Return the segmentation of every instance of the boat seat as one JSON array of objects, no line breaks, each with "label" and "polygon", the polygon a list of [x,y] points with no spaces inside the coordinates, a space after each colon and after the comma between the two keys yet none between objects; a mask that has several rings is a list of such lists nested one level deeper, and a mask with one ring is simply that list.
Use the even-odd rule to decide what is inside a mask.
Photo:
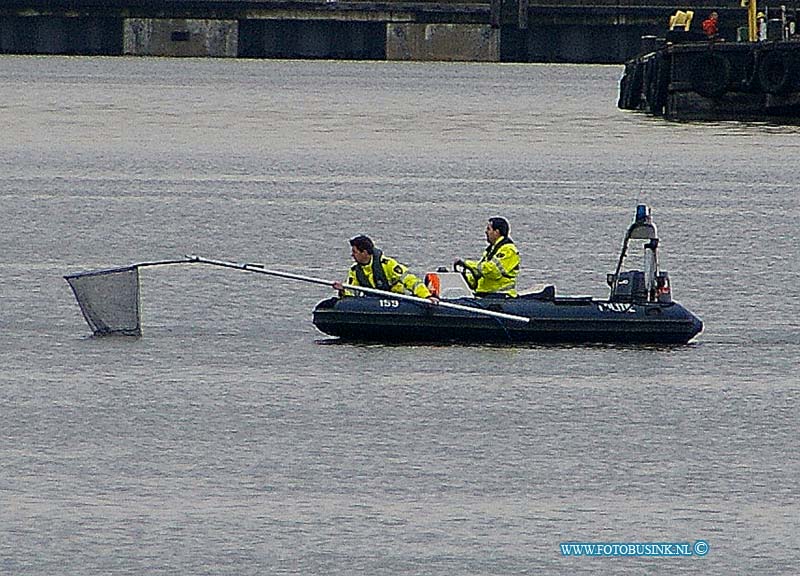
[{"label": "boat seat", "polygon": [[555,286],[553,285],[541,286],[543,285],[538,285],[533,288],[519,293],[518,297],[522,299],[531,299],[551,301],[555,299]]}]

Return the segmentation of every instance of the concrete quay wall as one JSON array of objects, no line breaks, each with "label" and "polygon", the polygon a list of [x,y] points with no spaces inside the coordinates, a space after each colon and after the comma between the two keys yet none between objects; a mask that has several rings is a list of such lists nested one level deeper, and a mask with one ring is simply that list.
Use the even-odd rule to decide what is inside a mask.
[{"label": "concrete quay wall", "polygon": [[[5,0],[0,6],[0,54],[78,54],[217,57],[378,59],[605,63],[621,63],[637,54],[642,35],[663,35],[670,14],[675,12],[675,2],[626,0],[486,0],[479,2],[438,1],[298,0],[104,0]],[[710,10],[720,11],[723,34],[745,23],[745,9],[700,0],[692,3],[697,25]]]}]

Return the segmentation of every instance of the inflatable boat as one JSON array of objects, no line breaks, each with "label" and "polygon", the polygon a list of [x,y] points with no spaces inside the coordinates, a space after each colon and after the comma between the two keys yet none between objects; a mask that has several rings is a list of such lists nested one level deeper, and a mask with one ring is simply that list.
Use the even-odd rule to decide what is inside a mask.
[{"label": "inflatable boat", "polygon": [[[615,272],[607,276],[610,292],[608,299],[558,295],[553,285],[512,298],[474,297],[461,271],[440,270],[426,275],[426,283],[439,300],[435,302],[413,296],[346,284],[346,292],[362,295],[330,298],[322,301],[313,309],[313,323],[323,333],[351,341],[377,342],[570,343],[621,343],[684,344],[701,332],[703,325],[700,319],[672,299],[669,276],[658,268],[656,227],[646,206],[637,206],[636,216],[626,233]],[[181,259],[142,262],[123,267],[90,271],[65,276],[89,325],[95,336],[121,335],[141,337],[139,268],[184,264],[205,264],[332,287],[339,285],[329,280],[269,269],[260,264],[244,264],[189,255]],[[644,259],[642,270],[623,270],[629,243],[641,239]]]},{"label": "inflatable boat", "polygon": [[[606,343],[685,344],[702,331],[702,321],[684,306],[672,300],[668,273],[659,270],[657,257],[658,243],[656,228],[648,208],[641,204],[637,209],[634,221],[627,230],[615,272],[607,275],[610,293],[607,299],[579,296],[559,296],[553,285],[513,298],[477,298],[472,295],[461,273],[442,270],[426,276],[426,282],[438,292],[442,304],[436,305],[426,300],[388,293],[375,295],[373,291],[361,297],[336,297],[320,301],[313,311],[313,323],[323,333],[346,340],[370,342],[559,343]],[[643,270],[623,270],[630,242],[642,240]]]}]

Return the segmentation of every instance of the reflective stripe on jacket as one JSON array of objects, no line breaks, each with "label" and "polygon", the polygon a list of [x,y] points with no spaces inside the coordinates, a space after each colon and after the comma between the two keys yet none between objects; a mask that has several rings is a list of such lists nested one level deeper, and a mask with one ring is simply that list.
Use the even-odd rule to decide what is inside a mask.
[{"label": "reflective stripe on jacket", "polygon": [[[431,295],[429,290],[419,278],[409,272],[407,267],[394,259],[386,256],[376,249],[372,259],[365,266],[355,263],[351,266],[347,280],[347,284],[383,289],[402,294],[410,294],[422,298],[427,298]],[[379,286],[384,279],[388,287]],[[383,275],[376,283],[376,271],[378,276]],[[380,267],[375,265],[380,261]]]},{"label": "reflective stripe on jacket", "polygon": [[516,297],[516,278],[519,272],[520,264],[520,259],[518,251],[510,238],[501,237],[491,246],[486,249],[480,261],[465,261],[465,265],[473,277],[470,286],[478,296],[490,294],[505,294],[512,297]]}]

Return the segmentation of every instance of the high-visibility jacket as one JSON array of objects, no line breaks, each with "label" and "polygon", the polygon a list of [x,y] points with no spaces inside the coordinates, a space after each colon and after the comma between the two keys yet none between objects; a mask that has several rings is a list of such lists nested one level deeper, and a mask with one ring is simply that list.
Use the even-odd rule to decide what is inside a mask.
[{"label": "high-visibility jacket", "polygon": [[500,237],[496,242],[485,250],[480,261],[466,260],[464,264],[468,272],[467,279],[471,287],[477,296],[484,296],[490,294],[504,294],[511,297],[516,297],[516,278],[519,272],[520,264],[520,259],[518,251],[510,238]]},{"label": "high-visibility jacket", "polygon": [[376,288],[402,294],[410,294],[422,298],[428,298],[431,294],[427,287],[414,275],[409,272],[407,267],[394,259],[383,255],[381,251],[376,248],[372,257],[368,263],[364,265],[354,263],[351,267],[348,274],[347,283],[352,285]]},{"label": "high-visibility jacket", "polygon": [[716,19],[708,18],[702,22],[701,26],[703,31],[707,37],[712,38],[717,36],[718,32],[718,22]]}]

